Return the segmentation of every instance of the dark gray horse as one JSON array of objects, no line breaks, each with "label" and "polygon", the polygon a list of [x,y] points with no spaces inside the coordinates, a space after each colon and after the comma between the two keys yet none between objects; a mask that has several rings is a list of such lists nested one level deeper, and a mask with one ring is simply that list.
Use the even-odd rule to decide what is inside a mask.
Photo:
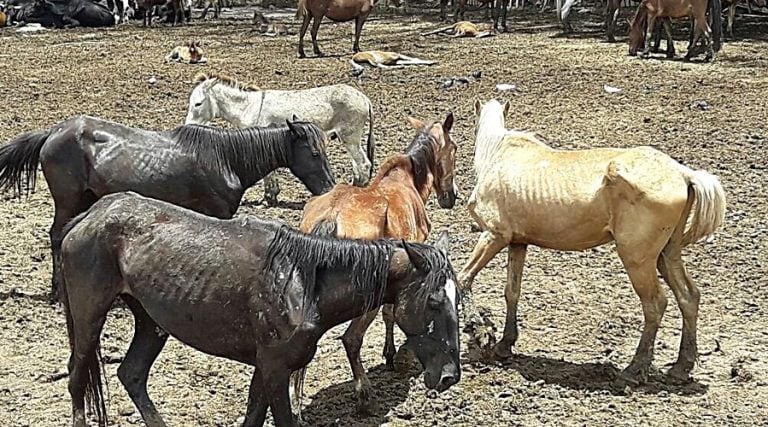
[{"label": "dark gray horse", "polygon": [[122,191],[135,191],[146,196],[163,200],[218,218],[232,218],[245,191],[278,167],[288,167],[315,196],[329,191],[335,183],[325,152],[326,135],[313,124],[304,122],[288,122],[286,126],[270,128],[248,128],[240,130],[226,130],[188,124],[168,132],[155,132],[131,128],[96,118],[83,116],[65,121],[48,129],[26,133],[0,148],[0,189],[16,188],[17,194],[35,189],[38,162],[42,166],[55,206],[55,217],[50,233],[54,262],[53,299],[57,291],[56,277],[57,259],[64,225],[104,195]]},{"label": "dark gray horse", "polygon": [[71,348],[69,387],[73,405],[73,426],[85,426],[85,399],[90,399],[100,424],[106,425],[100,374],[99,339],[106,316],[115,299],[121,296],[135,316],[135,334],[117,374],[148,426],[165,426],[146,390],[149,370],[170,335],[198,350],[254,366],[244,426],[262,426],[265,420],[270,407],[277,427],[296,425],[289,397],[289,379],[292,373],[305,367],[314,356],[319,339],[329,329],[387,303],[393,304],[396,321],[407,337],[405,346],[415,353],[425,369],[424,380],[428,388],[443,391],[460,380],[458,306],[455,274],[444,251],[422,244],[343,240],[302,234],[282,224],[248,217],[222,221],[131,192],[107,195],[68,225],[62,248],[62,293]]}]

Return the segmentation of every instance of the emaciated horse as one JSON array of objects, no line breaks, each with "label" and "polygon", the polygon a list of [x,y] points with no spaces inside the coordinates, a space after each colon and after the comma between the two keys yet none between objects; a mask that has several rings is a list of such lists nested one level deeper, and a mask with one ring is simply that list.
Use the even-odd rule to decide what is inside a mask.
[{"label": "emaciated horse", "polygon": [[106,425],[106,412],[101,390],[100,335],[107,314],[116,298],[122,297],[135,317],[134,338],[117,372],[119,378],[148,426],[165,426],[146,390],[149,370],[170,336],[203,352],[254,366],[244,426],[263,426],[270,407],[276,427],[296,426],[289,397],[290,373],[305,367],[315,355],[318,340],[331,328],[387,303],[396,305],[395,318],[408,338],[405,345],[414,352],[425,368],[424,379],[426,387],[442,392],[460,380],[459,337],[455,275],[446,254],[436,248],[423,244],[354,241],[322,238],[301,234],[280,223],[248,217],[221,221],[170,204],[128,192],[106,196],[70,224],[62,249],[63,298],[71,349],[69,386],[72,402],[74,427],[85,426],[85,399],[90,399],[100,424]]},{"label": "emaciated horse", "polygon": [[244,192],[269,173],[280,167],[288,167],[313,194],[323,194],[335,184],[325,152],[326,135],[313,124],[305,122],[289,122],[284,126],[272,128],[251,128],[240,130],[224,130],[195,125],[182,126],[169,132],[155,132],[131,128],[92,117],[81,116],[60,123],[48,129],[26,133],[0,148],[0,188],[15,188],[18,194],[34,190],[37,177],[37,165],[41,164],[55,207],[55,217],[50,233],[54,264],[53,298],[57,289],[56,278],[57,260],[65,223],[106,194],[130,190],[220,218],[231,218],[237,209]]},{"label": "emaciated horse", "polygon": [[[212,74],[199,74],[195,80],[199,83],[190,94],[186,123],[206,124],[217,118],[221,118],[238,127],[265,126],[272,124],[280,124],[294,115],[317,125],[331,137],[337,138],[344,146],[352,160],[353,178],[354,185],[365,185],[370,180],[374,158],[373,113],[372,104],[366,95],[351,86],[343,84],[316,87],[302,90],[261,90],[253,86],[242,84],[227,76]],[[268,204],[275,206],[280,189],[276,177],[268,176],[264,179],[265,197]],[[361,141],[367,129],[368,135],[364,151]]]},{"label": "emaciated horse", "polygon": [[[470,259],[458,276],[465,297],[471,296],[471,284],[477,273],[503,248],[508,248],[508,269],[505,293],[507,311],[503,337],[493,349],[498,357],[509,357],[518,337],[517,310],[527,245],[558,250],[580,251],[614,241],[620,258],[642,303],[645,325],[635,356],[620,377],[631,382],[645,381],[651,364],[655,337],[667,304],[665,294],[659,284],[657,269],[673,291],[683,316],[682,337],[678,359],[669,372],[673,379],[687,380],[697,358],[696,327],[700,292],[687,273],[681,257],[682,248],[714,233],[723,223],[726,203],[723,188],[716,177],[704,171],[694,171],[680,164],[665,154],[649,147],[626,149],[603,148],[577,151],[553,150],[533,134],[505,129],[504,117],[509,104],[504,107],[494,99],[482,107],[476,102],[475,109],[479,115],[476,138],[475,167],[477,182],[469,201],[470,214],[483,231]],[[471,305],[470,297],[462,304],[469,322],[474,322],[477,315]]]},{"label": "emaciated horse", "polygon": [[[408,118],[418,133],[402,155],[393,156],[387,159],[370,185],[362,188],[339,184],[326,194],[311,199],[305,207],[300,229],[305,232],[331,235],[339,237],[372,240],[382,238],[404,239],[408,241],[425,242],[432,227],[426,212],[425,204],[434,188],[441,208],[453,208],[456,199],[455,164],[457,147],[450,137],[454,114],[449,113],[444,122],[425,123],[415,118]],[[366,331],[378,313],[378,307],[352,321],[342,338],[353,373],[359,411],[370,412],[374,406],[372,389],[360,359],[360,349]],[[386,327],[386,341],[384,355],[388,368],[394,367],[395,346],[393,335],[394,314],[392,305],[384,305],[383,315]]]},{"label": "emaciated horse", "polygon": [[[635,55],[641,47],[645,46],[641,54],[642,57],[648,57],[650,50],[650,43],[645,43],[646,33],[653,34],[656,19],[668,17],[672,18],[691,17],[693,27],[693,35],[684,59],[689,60],[702,49],[697,44],[701,39],[705,54],[705,60],[714,60],[716,52],[720,50],[722,42],[722,8],[720,0],[643,0],[638,8],[636,15],[630,23],[629,46],[629,55]],[[668,56],[674,56],[674,48],[672,44],[671,26],[669,21],[664,21],[664,28],[667,34],[668,46]],[[707,19],[707,11],[712,21],[711,29]]]},{"label": "emaciated horse", "polygon": [[[311,32],[313,51],[316,56],[324,56],[317,45],[317,33],[324,17],[337,22],[344,22],[355,20],[355,36],[353,46],[353,52],[360,52],[359,42],[363,25],[378,0],[299,0],[296,16],[297,19],[303,19],[299,35],[298,54],[300,58],[306,57],[303,46],[304,37],[311,21],[313,21]],[[400,1],[392,1],[396,7],[400,6]]]}]

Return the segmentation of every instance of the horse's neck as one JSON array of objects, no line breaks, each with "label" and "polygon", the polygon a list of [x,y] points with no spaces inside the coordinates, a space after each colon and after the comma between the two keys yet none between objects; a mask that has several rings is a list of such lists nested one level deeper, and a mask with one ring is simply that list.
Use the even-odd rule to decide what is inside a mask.
[{"label": "horse's neck", "polygon": [[289,155],[290,151],[289,130],[280,128],[280,129],[271,129],[270,132],[283,132],[282,135],[275,137],[266,137],[260,140],[256,138],[246,143],[251,145],[248,149],[244,148],[230,160],[234,170],[241,182],[243,189],[247,189],[276,169],[289,166]]},{"label": "horse's neck", "polygon": [[264,96],[264,92],[246,91],[223,84],[217,84],[214,87],[218,107],[219,115],[225,120],[238,127],[245,127],[259,125],[258,120],[262,106],[259,101]]},{"label": "horse's neck", "polygon": [[516,130],[508,130],[502,126],[490,126],[484,127],[481,125],[476,136],[475,155],[475,172],[483,170],[484,166],[499,160],[496,157],[500,149],[503,147],[550,150],[551,148],[528,133]]},{"label": "horse's neck", "polygon": [[393,159],[389,158],[381,168],[379,174],[379,178],[374,180],[374,184],[380,187],[392,186],[392,187],[402,189],[404,184],[410,184],[413,189],[418,193],[423,203],[426,203],[430,195],[433,186],[434,178],[431,172],[427,172],[427,177],[421,185],[417,182],[416,175],[410,159],[406,154]]}]

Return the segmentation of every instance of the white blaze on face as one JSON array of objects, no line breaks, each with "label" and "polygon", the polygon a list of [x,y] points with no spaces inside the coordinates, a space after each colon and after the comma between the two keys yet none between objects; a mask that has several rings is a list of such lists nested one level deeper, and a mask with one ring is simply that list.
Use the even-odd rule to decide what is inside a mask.
[{"label": "white blaze on face", "polygon": [[455,283],[452,279],[447,279],[444,287],[446,293],[452,305],[455,309],[457,306],[456,297],[457,293],[457,289]]}]

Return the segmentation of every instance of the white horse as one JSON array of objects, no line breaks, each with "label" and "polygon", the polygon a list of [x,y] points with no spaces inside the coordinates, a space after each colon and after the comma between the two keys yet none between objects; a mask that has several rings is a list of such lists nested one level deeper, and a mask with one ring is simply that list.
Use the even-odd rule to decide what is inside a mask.
[{"label": "white horse", "polygon": [[[278,90],[260,90],[252,86],[240,84],[230,77],[212,74],[201,74],[196,77],[198,83],[190,95],[186,124],[206,124],[216,118],[221,118],[238,127],[265,126],[282,123],[296,115],[303,120],[311,121],[332,137],[338,138],[346,149],[352,160],[354,186],[364,186],[369,182],[374,158],[373,115],[371,102],[367,96],[351,86],[340,84],[301,90],[286,91]],[[276,204],[280,189],[276,177],[270,174],[264,180],[266,202],[272,205]],[[361,146],[367,120],[368,132],[366,150]]]},{"label": "white horse", "polygon": [[[657,277],[657,268],[673,292],[683,316],[682,336],[678,358],[669,373],[672,378],[687,380],[697,358],[696,327],[700,292],[685,271],[680,249],[715,232],[724,223],[725,195],[718,178],[704,171],[694,171],[680,164],[665,154],[650,147],[625,149],[607,148],[573,151],[552,149],[531,133],[506,130],[504,117],[509,106],[492,99],[483,107],[476,101],[475,110],[478,117],[474,166],[478,180],[469,201],[470,214],[483,231],[469,261],[458,276],[465,295],[464,311],[470,330],[478,316],[471,304],[471,285],[475,276],[498,252],[507,246],[509,261],[505,293],[507,312],[503,337],[493,349],[498,357],[509,357],[518,336],[516,316],[527,245],[532,244],[544,248],[572,251],[583,250],[614,241],[620,258],[641,301],[645,319],[645,326],[634,358],[620,378],[632,382],[645,381],[651,364],[655,337],[667,303]],[[477,341],[493,341],[484,336]]]}]

